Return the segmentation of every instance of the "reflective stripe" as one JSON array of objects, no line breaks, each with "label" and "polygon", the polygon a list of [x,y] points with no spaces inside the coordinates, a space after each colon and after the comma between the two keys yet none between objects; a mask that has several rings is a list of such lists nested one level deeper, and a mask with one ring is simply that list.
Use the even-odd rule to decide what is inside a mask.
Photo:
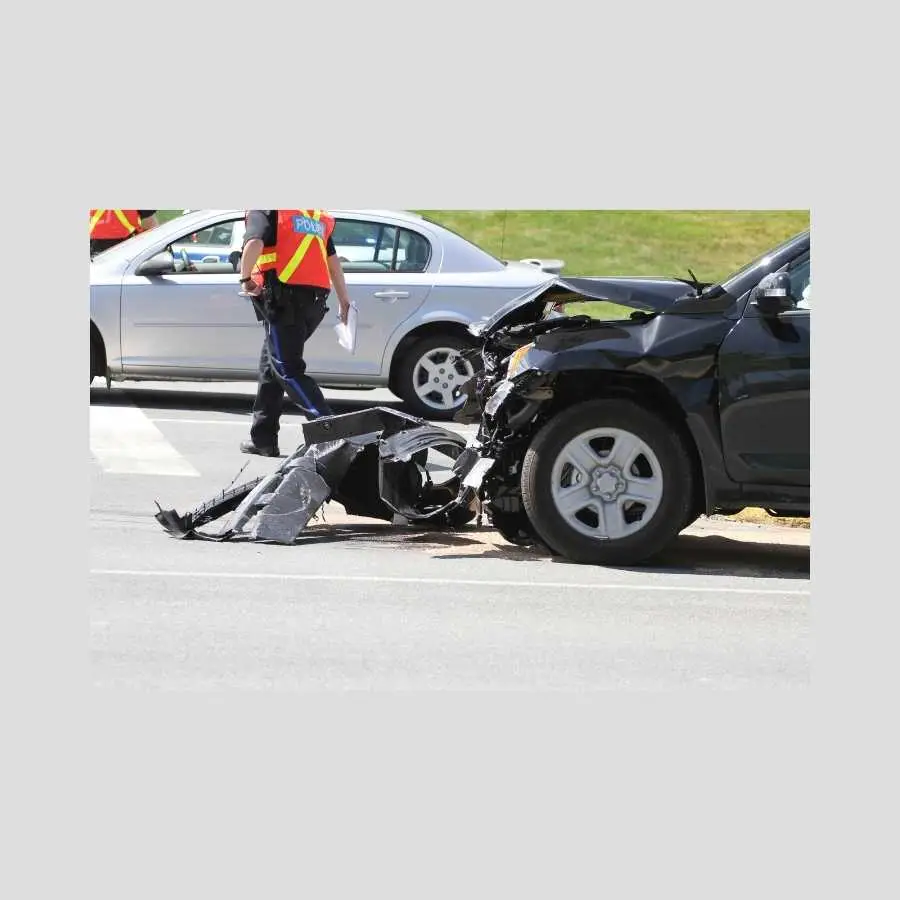
[{"label": "reflective stripe", "polygon": [[257,264],[260,265],[264,265],[270,263],[274,263],[276,260],[276,254],[273,250],[273,252],[266,254],[262,254],[258,257]]},{"label": "reflective stripe", "polygon": [[285,388],[289,385],[293,387],[301,398],[301,408],[310,411],[314,417],[318,417],[322,414],[309,399],[303,391],[298,381],[294,378],[288,376],[286,367],[283,360],[275,324],[271,322],[268,326],[268,332],[275,352],[272,359],[276,372],[284,382]]},{"label": "reflective stripe", "polygon": [[125,217],[121,209],[117,209],[113,211],[123,226],[131,232],[135,230],[135,226]]},{"label": "reflective stripe", "polygon": [[312,235],[306,235],[303,239],[291,259],[278,275],[281,281],[288,281],[301,262],[314,238]]},{"label": "reflective stripe", "polygon": [[94,216],[90,219],[90,231],[92,232],[94,228],[100,219],[106,211],[105,209],[97,209]]}]

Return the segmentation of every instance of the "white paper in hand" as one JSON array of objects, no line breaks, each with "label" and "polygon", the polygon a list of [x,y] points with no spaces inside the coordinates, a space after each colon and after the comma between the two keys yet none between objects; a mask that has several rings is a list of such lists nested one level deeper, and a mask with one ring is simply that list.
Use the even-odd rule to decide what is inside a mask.
[{"label": "white paper in hand", "polygon": [[345,323],[339,320],[334,327],[340,346],[352,354],[355,353],[356,346],[357,324],[357,308],[355,304],[351,303],[348,312],[347,322]]}]

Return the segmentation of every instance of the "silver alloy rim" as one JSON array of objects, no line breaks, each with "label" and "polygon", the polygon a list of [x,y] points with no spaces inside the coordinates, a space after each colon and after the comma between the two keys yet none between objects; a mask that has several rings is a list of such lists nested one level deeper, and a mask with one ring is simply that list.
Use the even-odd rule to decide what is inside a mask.
[{"label": "silver alloy rim", "polygon": [[664,483],[662,469],[656,456],[645,442],[630,432],[615,428],[596,428],[582,433],[567,443],[558,455],[551,472],[551,495],[556,508],[569,527],[581,534],[596,540],[618,540],[638,532],[652,520],[662,499]]},{"label": "silver alloy rim", "polygon": [[474,369],[470,362],[462,357],[456,349],[448,347],[439,347],[430,350],[417,361],[413,369],[413,388],[420,401],[427,406],[436,410],[446,410],[453,409],[461,405],[464,399],[453,397],[453,391],[474,376]]}]

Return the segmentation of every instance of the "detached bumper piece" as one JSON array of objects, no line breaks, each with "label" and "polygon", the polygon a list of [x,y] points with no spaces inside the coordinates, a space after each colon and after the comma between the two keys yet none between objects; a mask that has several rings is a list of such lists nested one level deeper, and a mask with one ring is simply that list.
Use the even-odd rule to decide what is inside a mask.
[{"label": "detached bumper piece", "polygon": [[[341,503],[349,514],[392,521],[398,515],[411,522],[425,520],[442,526],[457,526],[475,516],[472,510],[479,479],[466,479],[480,458],[461,435],[388,408],[378,407],[364,411],[320,418],[303,425],[303,442],[273,473],[229,489],[185,514],[158,506],[155,518],[169,534],[181,539],[265,541],[291,545],[323,505],[331,499]],[[226,515],[227,519],[218,531],[200,530]]]}]

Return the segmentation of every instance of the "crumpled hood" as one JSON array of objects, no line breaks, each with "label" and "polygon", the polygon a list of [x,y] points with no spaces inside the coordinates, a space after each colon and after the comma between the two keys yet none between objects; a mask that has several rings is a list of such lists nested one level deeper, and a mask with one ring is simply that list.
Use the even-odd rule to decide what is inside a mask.
[{"label": "crumpled hood", "polygon": [[557,295],[576,293],[588,301],[603,300],[629,307],[655,312],[662,312],[670,308],[678,298],[695,294],[693,288],[685,282],[676,279],[653,277],[570,277],[552,279],[510,301],[488,318],[472,325],[469,331],[480,337],[485,337],[503,327],[537,320],[545,304],[553,301]]}]

